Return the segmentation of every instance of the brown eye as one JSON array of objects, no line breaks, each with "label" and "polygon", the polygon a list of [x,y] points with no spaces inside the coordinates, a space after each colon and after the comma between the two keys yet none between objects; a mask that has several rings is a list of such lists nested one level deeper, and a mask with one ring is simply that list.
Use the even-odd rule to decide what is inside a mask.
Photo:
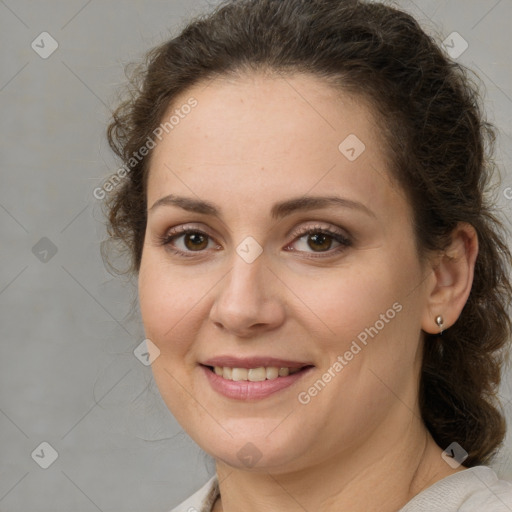
[{"label": "brown eye", "polygon": [[311,249],[320,251],[325,251],[330,249],[333,241],[333,237],[327,234],[321,233],[314,234],[308,235],[308,245]]},{"label": "brown eye", "polygon": [[322,227],[318,226],[307,229],[300,229],[291,234],[296,237],[293,243],[286,248],[288,251],[291,247],[294,252],[303,253],[304,257],[315,258],[334,256],[341,253],[352,246],[352,241],[344,234],[340,231],[335,231],[331,228]]},{"label": "brown eye", "polygon": [[187,249],[193,251],[201,250],[205,249],[208,245],[208,237],[200,233],[193,232],[182,235],[184,238],[184,244]]},{"label": "brown eye", "polygon": [[185,228],[180,228],[168,233],[160,239],[160,244],[177,255],[189,256],[193,253],[206,253],[208,248],[209,249],[216,246],[213,240],[209,235],[197,229]]}]

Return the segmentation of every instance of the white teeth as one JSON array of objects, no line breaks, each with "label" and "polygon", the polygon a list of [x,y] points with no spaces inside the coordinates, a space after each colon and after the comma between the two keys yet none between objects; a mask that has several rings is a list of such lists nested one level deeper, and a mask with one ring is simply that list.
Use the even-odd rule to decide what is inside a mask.
[{"label": "white teeth", "polygon": [[291,369],[286,367],[261,367],[248,369],[244,368],[235,368],[214,366],[214,373],[228,380],[239,381],[248,381],[255,382],[267,380],[273,380],[279,377],[284,377],[296,373],[302,369],[300,368],[295,368]]},{"label": "white teeth", "polygon": [[278,368],[276,367],[270,367],[266,368],[266,379],[271,380],[272,380],[278,377]]},{"label": "white teeth", "polygon": [[232,376],[231,380],[235,381],[239,381],[243,380],[247,381],[248,379],[248,370],[244,368],[233,368],[232,371]]},{"label": "white teeth", "polygon": [[248,380],[254,382],[266,380],[266,369],[263,367],[258,367],[260,368],[249,369],[248,374]]}]

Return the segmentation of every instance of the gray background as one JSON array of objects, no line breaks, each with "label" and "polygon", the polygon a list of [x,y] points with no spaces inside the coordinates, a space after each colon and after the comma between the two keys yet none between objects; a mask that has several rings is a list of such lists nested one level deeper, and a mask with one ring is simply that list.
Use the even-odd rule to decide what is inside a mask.
[{"label": "gray background", "polygon": [[[104,140],[109,107],[115,105],[118,86],[124,82],[123,64],[140,58],[146,50],[177,32],[189,16],[216,2],[195,1],[81,0],[66,1],[0,0],[0,168],[1,176],[0,199],[0,323],[2,336],[0,363],[0,511],[166,511],[193,492],[213,472],[213,465],[181,430],[160,399],[149,368],[140,363],[131,352],[145,338],[137,314],[129,315],[136,293],[132,282],[110,276],[103,266],[98,247],[105,235],[100,206],[91,191],[118,168]],[[511,217],[512,202],[504,191],[512,185],[511,162],[512,77],[510,64],[512,1],[421,1],[396,3],[414,14],[428,31],[442,39],[457,30],[470,45],[458,59],[473,68],[485,83],[488,116],[501,129],[497,158],[503,170],[503,183],[496,193],[505,216]],[[507,443],[493,467],[502,478],[512,479],[512,433],[508,433]],[[47,469],[42,469],[31,455],[41,442],[47,442],[58,451],[58,459]],[[42,31],[50,33],[60,47],[44,60],[30,46]],[[501,390],[508,417],[512,419],[512,387],[509,375]]]}]

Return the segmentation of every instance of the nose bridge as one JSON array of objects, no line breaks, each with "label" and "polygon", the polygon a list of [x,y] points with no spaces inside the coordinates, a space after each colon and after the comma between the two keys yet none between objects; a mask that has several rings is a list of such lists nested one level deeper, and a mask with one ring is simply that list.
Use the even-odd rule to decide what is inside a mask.
[{"label": "nose bridge", "polygon": [[[248,241],[249,251],[244,244],[240,244],[237,252],[233,254],[231,269],[227,276],[222,281],[211,312],[211,319],[215,324],[240,335],[246,335],[258,328],[275,328],[283,319],[284,310],[279,297],[273,284],[272,274],[267,267],[267,262],[264,254],[260,254],[253,259],[245,256],[253,250]],[[246,249],[245,253],[239,249]]]},{"label": "nose bridge", "polygon": [[266,263],[264,257],[260,256],[253,261],[249,262],[245,260],[238,254],[233,254],[231,269],[222,287],[222,298],[231,309],[235,310],[236,304],[244,305],[245,310],[254,314],[257,309],[268,297],[269,292],[268,287],[268,279],[265,280]]},{"label": "nose bridge", "polygon": [[[259,302],[268,291],[265,290],[267,284],[264,282],[265,274],[269,272],[267,269],[268,261],[267,255],[262,246],[253,236],[245,236],[238,245],[234,245],[231,261],[231,270],[224,285],[224,292],[240,299],[245,299],[247,304]],[[240,231],[247,229],[247,226],[237,226]],[[259,236],[260,242],[263,237]]]}]

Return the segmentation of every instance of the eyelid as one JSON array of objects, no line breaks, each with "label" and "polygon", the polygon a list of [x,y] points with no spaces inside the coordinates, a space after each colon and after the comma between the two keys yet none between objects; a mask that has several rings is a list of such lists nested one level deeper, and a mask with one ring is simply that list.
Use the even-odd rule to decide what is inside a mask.
[{"label": "eyelid", "polygon": [[322,232],[334,236],[340,237],[349,243],[351,240],[351,236],[345,231],[340,228],[333,228],[329,226],[322,225],[317,223],[317,224],[305,227],[294,228],[289,234],[288,236],[294,236],[292,242],[295,241],[295,238],[303,236],[312,232]]},{"label": "eyelid", "polygon": [[165,237],[171,234],[174,235],[179,234],[183,232],[195,231],[207,234],[205,229],[200,224],[189,223],[185,224],[181,224],[174,227],[168,228],[165,232]]}]

